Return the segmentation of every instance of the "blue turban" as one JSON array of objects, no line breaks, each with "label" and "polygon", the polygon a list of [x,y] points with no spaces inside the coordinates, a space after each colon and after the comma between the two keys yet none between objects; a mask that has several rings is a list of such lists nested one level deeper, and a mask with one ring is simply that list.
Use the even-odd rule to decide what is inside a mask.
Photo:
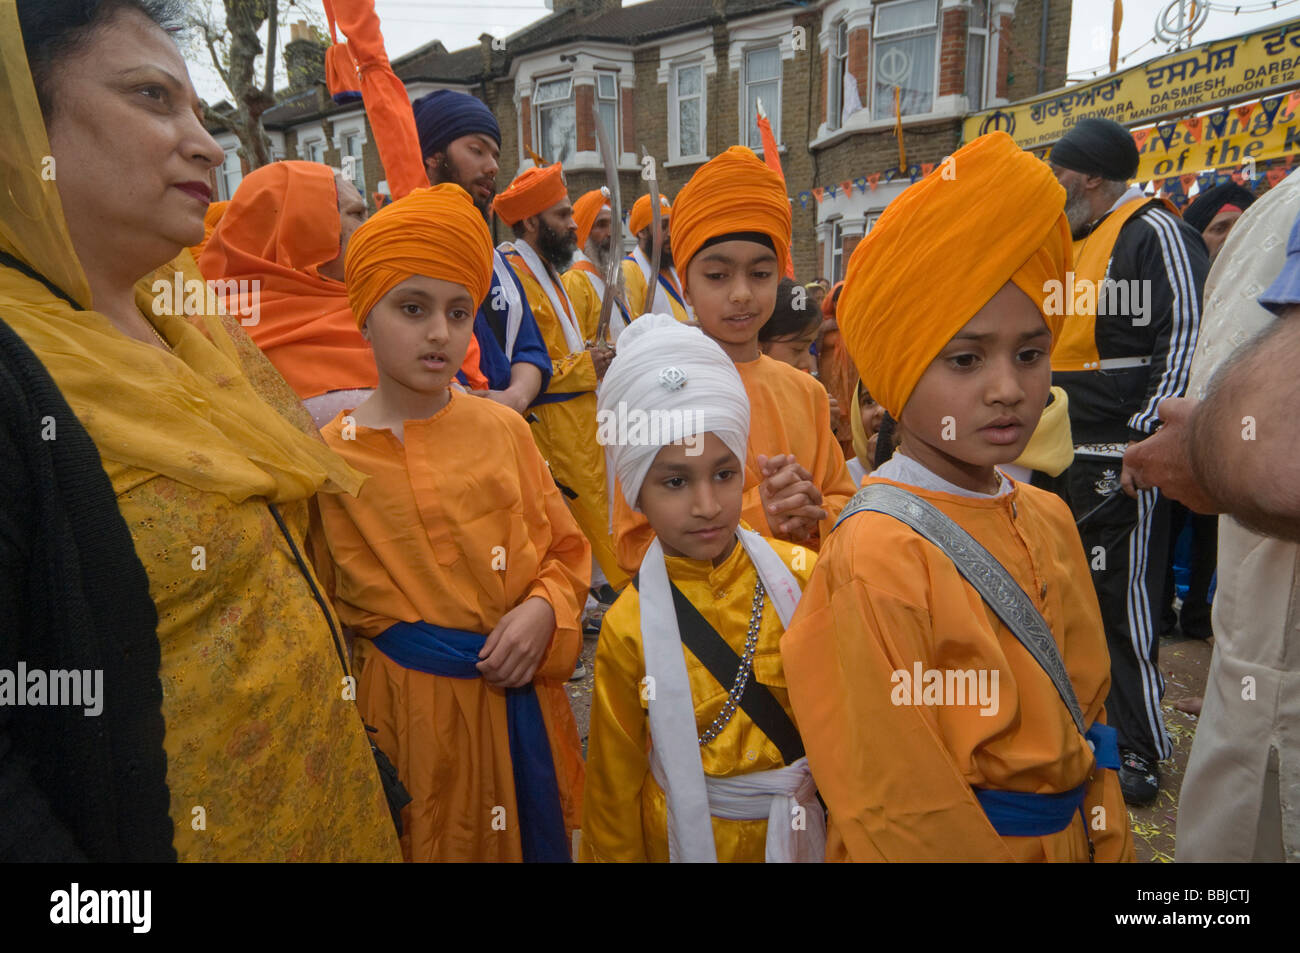
[{"label": "blue turban", "polygon": [[456,139],[466,135],[481,133],[492,137],[499,146],[501,141],[500,129],[496,118],[484,103],[472,95],[452,90],[439,90],[415,100],[413,107],[422,156],[426,158],[438,152],[445,152],[447,146]]}]

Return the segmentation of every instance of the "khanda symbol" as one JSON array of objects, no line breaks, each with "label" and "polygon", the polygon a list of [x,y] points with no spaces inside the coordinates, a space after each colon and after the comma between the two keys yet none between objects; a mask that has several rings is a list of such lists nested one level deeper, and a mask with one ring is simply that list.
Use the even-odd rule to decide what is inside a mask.
[{"label": "khanda symbol", "polygon": [[1014,135],[1015,119],[1013,114],[999,110],[995,110],[981,124],[979,135],[983,135],[993,131],[1003,131],[1010,135]]}]

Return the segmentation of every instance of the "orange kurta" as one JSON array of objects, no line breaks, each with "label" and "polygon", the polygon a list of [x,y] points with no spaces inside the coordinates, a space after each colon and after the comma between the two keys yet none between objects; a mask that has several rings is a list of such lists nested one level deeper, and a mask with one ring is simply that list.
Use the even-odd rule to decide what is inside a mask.
[{"label": "orange kurta", "polygon": [[[1042,837],[1003,837],[994,832],[971,787],[1042,793],[1066,792],[1089,780],[1085,805],[1098,860],[1133,860],[1133,842],[1116,772],[1100,771],[1048,676],[938,548],[893,517],[867,512],[855,515],[828,538],[781,648],[790,694],[815,780],[829,810],[828,860],[959,861],[1016,860],[1088,861],[1088,846],[1081,816],[1059,833]],[[1019,483],[1001,498],[971,498],[908,487],[956,521],[995,557],[1029,595],[1049,625],[1088,724],[1101,718],[1110,680],[1108,651],[1087,562],[1068,507],[1049,492]],[[896,672],[914,673],[915,662],[924,670],[998,672],[997,710],[986,716],[979,706],[895,704]]]},{"label": "orange kurta", "polygon": [[[819,526],[824,536],[856,489],[830,426],[829,399],[821,385],[809,375],[763,354],[756,360],[736,364],[750,402],[751,417],[745,473],[744,496],[741,518],[763,535],[772,535],[758,490],[761,479],[757,455],[792,454],[812,475],[812,480],[821,490],[827,517]],[[614,499],[614,546],[620,566],[630,573],[636,571],[654,535],[644,516],[629,506],[619,488]],[[817,537],[805,543],[810,549],[819,549]]]},{"label": "orange kurta", "polygon": [[321,497],[321,517],[335,572],[335,601],[341,620],[357,631],[358,704],[367,723],[379,730],[373,739],[391,757],[414,800],[403,812],[403,851],[408,860],[519,861],[521,853],[503,690],[478,679],[445,678],[403,668],[366,643],[395,623],[420,621],[488,634],[505,613],[533,595],[543,597],[556,612],[556,632],[534,679],[555,763],[567,831],[580,825],[583,768],[576,726],[564,687],[581,649],[579,617],[589,585],[590,548],[567,510],[521,417],[506,407],[453,392],[447,406],[429,419],[404,422],[404,444],[388,429],[345,428],[345,413],[321,430],[327,443],[358,469],[370,475],[358,497]]}]

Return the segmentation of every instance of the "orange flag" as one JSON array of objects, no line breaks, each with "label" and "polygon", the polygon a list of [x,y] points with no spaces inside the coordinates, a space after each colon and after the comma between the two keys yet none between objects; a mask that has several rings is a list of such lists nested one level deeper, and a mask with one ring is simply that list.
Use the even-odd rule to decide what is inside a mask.
[{"label": "orange flag", "polygon": [[415,189],[429,186],[425,170],[411,103],[404,85],[393,72],[386,51],[373,0],[324,0],[327,13],[347,38],[347,48],[357,66],[365,109],[394,199],[399,199]]},{"label": "orange flag", "polygon": [[1234,108],[1239,123],[1242,130],[1247,128],[1255,107],[1256,103],[1248,103],[1248,104]]},{"label": "orange flag", "polygon": [[[770,122],[761,110],[757,117],[757,123],[762,143],[764,163],[784,179],[777,142],[773,133]],[[791,253],[787,260],[785,275],[790,278],[794,278],[792,245]]]},{"label": "orange flag", "polygon": [[874,191],[876,190],[882,173],[876,172],[871,174],[867,177],[870,190]]},{"label": "orange flag", "polygon": [[1144,129],[1134,129],[1131,134],[1140,153],[1143,150],[1152,132],[1152,128],[1146,128]]},{"label": "orange flag", "polygon": [[1123,9],[1122,0],[1114,0],[1112,11],[1112,31],[1109,60],[1109,70],[1112,74],[1117,69],[1119,53],[1119,41],[1123,18]]},{"label": "orange flag", "polygon": [[1193,117],[1185,120],[1185,124],[1188,131],[1188,139],[1192,142],[1199,142],[1201,138],[1203,123],[1203,117]]}]

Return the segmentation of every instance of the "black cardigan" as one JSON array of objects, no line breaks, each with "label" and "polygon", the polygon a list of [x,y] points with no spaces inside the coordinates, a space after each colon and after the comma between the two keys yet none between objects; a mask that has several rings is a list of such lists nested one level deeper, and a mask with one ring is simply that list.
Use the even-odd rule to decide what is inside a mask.
[{"label": "black cardigan", "polygon": [[87,717],[82,707],[22,707],[0,704],[0,861],[175,861],[166,774],[157,618],[146,577],[96,448],[38,358],[0,317],[0,668],[16,675],[20,660],[28,670],[103,670],[101,714]]}]

